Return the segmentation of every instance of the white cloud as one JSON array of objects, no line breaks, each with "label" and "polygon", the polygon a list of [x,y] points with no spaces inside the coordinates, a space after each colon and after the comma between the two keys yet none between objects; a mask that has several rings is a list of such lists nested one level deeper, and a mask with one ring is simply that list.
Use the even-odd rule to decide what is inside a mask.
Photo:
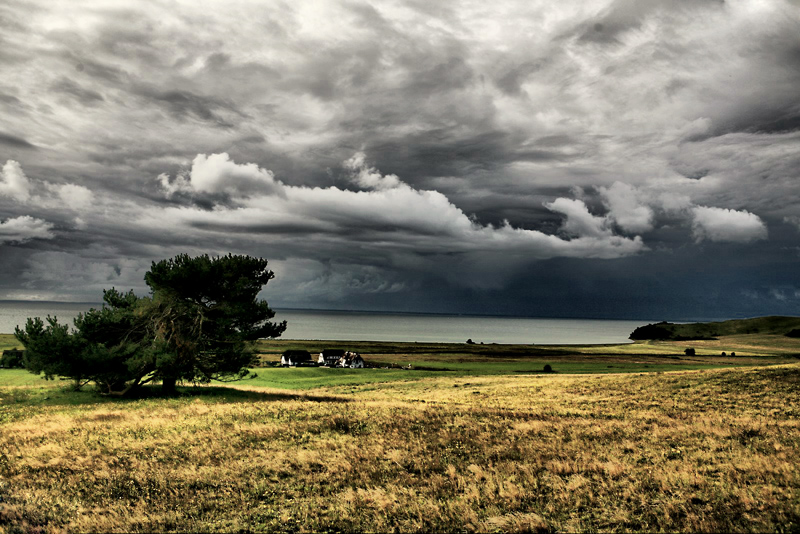
[{"label": "white cloud", "polygon": [[157,179],[168,198],[172,197],[175,193],[190,193],[194,190],[187,172],[181,172],[176,175],[175,179],[170,178],[169,174],[165,173],[160,174]]},{"label": "white cloud", "polygon": [[545,207],[555,212],[564,214],[566,218],[562,226],[562,231],[568,235],[578,237],[584,236],[595,237],[611,236],[607,218],[594,216],[589,211],[585,203],[581,200],[563,198],[559,198],[554,201],[549,203],[545,203]]},{"label": "white cloud", "polygon": [[800,217],[796,216],[787,216],[783,218],[783,221],[788,224],[794,225],[799,231],[800,229]]},{"label": "white cloud", "polygon": [[198,154],[193,160],[191,170],[180,172],[173,179],[166,173],[160,174],[157,179],[165,193],[170,197],[177,193],[187,193],[226,194],[238,199],[262,195],[284,196],[284,185],[275,179],[271,170],[264,169],[253,163],[238,164],[231,160],[229,154],[224,152],[210,155]]},{"label": "white cloud", "polygon": [[660,207],[667,212],[672,212],[677,213],[682,212],[692,207],[692,202],[690,196],[685,194],[672,192],[662,192],[658,197],[657,202]]},{"label": "white cloud", "polygon": [[623,231],[631,233],[643,233],[653,229],[653,210],[644,202],[637,188],[621,182],[615,182],[609,187],[599,187],[598,189],[609,212],[609,215]]},{"label": "white cloud", "polygon": [[249,196],[253,194],[282,194],[282,183],[276,181],[272,172],[268,170],[260,168],[255,163],[237,164],[232,161],[227,153],[207,155],[200,154],[194,159],[190,176],[193,188],[197,191],[211,193],[227,193],[238,196]]},{"label": "white cloud", "polygon": [[692,209],[693,220],[692,225],[694,238],[699,242],[705,240],[717,242],[731,242],[746,243],[767,238],[767,228],[763,221],[755,214],[745,211],[703,206],[697,206]]},{"label": "white cloud", "polygon": [[353,182],[364,188],[382,190],[395,188],[401,185],[400,179],[395,175],[383,175],[376,169],[366,164],[366,155],[362,152],[356,152],[351,158],[344,162],[345,167],[353,172]]},{"label": "white cloud", "polygon": [[781,289],[776,288],[772,288],[770,291],[771,296],[776,300],[781,301],[785,301],[787,300],[787,296],[785,292]]},{"label": "white cloud", "polygon": [[461,283],[502,284],[506,275],[530,261],[558,257],[614,258],[637,253],[645,248],[640,238],[631,239],[615,235],[605,218],[592,216],[583,201],[560,198],[547,205],[550,210],[567,215],[563,227],[566,238],[504,224],[498,227],[477,224],[440,192],[414,189],[396,177],[391,179],[392,187],[386,187],[379,171],[366,165],[364,156],[358,154],[347,162],[349,167],[382,178],[372,182],[378,189],[366,191],[353,191],[336,188],[283,186],[284,196],[255,195],[242,199],[235,208],[217,204],[212,211],[191,207],[173,207],[143,214],[139,223],[152,227],[152,232],[167,225],[188,234],[194,229],[201,229],[207,235],[229,236],[234,228],[237,235],[273,233],[287,235],[285,253],[296,258],[298,254],[315,255],[335,254],[343,263],[378,262],[400,269],[411,270],[460,272]]},{"label": "white cloud", "polygon": [[69,183],[65,184],[55,184],[48,182],[39,182],[38,187],[34,185],[24,172],[20,164],[13,160],[7,160],[0,176],[0,196],[8,196],[20,204],[33,205],[50,209],[66,208],[75,211],[79,211],[89,208],[92,204],[94,196],[88,188],[78,185]]},{"label": "white cloud", "polygon": [[53,225],[41,219],[34,218],[30,216],[19,216],[21,217],[12,218],[0,223],[0,243],[14,242],[21,243],[29,241],[33,239],[51,239],[55,237],[52,231]]},{"label": "white cloud", "polygon": [[7,160],[0,174],[0,195],[7,196],[19,202],[26,202],[30,197],[30,183],[21,166],[17,161],[11,160]]},{"label": "white cloud", "polygon": [[80,211],[88,209],[92,205],[94,198],[93,193],[87,188],[79,185],[71,184],[51,185],[50,187],[55,193],[63,206],[76,211]]},{"label": "white cloud", "polygon": [[[615,222],[624,230],[646,232],[658,226],[658,217],[665,217],[672,222],[678,221],[691,226],[692,237],[698,242],[704,241],[746,243],[766,239],[768,234],[766,225],[758,216],[745,210],[740,211],[712,206],[697,205],[688,194],[665,190],[663,184],[636,187],[616,181],[612,186],[596,188],[609,211],[607,218]],[[681,179],[681,181],[702,190],[704,180]],[[791,218],[786,217],[785,222],[791,222]]]}]

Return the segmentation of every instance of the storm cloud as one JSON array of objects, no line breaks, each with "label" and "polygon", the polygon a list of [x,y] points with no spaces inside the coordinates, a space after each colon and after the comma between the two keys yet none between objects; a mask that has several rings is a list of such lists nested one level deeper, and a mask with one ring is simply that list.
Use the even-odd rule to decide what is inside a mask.
[{"label": "storm cloud", "polygon": [[[277,306],[596,316],[732,316],[770,311],[797,314],[799,289],[800,165],[800,6],[788,0],[740,0],[691,2],[608,0],[589,2],[461,2],[437,5],[401,0],[386,2],[206,2],[126,2],[124,7],[92,0],[64,4],[30,0],[0,6],[2,34],[0,101],[4,122],[0,136],[0,298],[91,300],[112,285],[145,291],[142,278],[151,261],[179,253],[244,253],[268,257],[277,276],[265,295]],[[685,313],[680,302],[701,302]]]}]

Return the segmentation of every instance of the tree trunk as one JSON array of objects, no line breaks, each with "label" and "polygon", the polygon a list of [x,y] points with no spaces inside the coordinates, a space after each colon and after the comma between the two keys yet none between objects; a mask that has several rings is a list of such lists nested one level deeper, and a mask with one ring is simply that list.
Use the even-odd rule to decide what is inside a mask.
[{"label": "tree trunk", "polygon": [[175,395],[177,392],[176,388],[177,376],[164,376],[162,379],[162,393],[166,395]]}]

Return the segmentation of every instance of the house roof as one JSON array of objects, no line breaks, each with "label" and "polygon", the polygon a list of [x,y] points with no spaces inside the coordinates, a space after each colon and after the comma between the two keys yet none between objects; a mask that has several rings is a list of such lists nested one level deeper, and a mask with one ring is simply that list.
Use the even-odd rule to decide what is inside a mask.
[{"label": "house roof", "polygon": [[309,352],[305,350],[288,350],[283,353],[282,357],[289,358],[293,360],[310,360],[311,356]]}]

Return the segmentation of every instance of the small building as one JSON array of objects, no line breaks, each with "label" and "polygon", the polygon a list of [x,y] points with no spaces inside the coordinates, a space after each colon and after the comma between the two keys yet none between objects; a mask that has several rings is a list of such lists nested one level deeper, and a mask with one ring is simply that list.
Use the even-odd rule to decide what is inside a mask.
[{"label": "small building", "polygon": [[364,368],[364,361],[360,354],[354,352],[346,351],[342,356],[337,363],[336,366],[342,368]]},{"label": "small building", "polygon": [[282,354],[281,361],[281,365],[286,366],[310,365],[313,364],[310,352],[304,350],[287,350]]},{"label": "small building", "polygon": [[336,365],[339,360],[345,355],[345,351],[341,349],[324,349],[319,355],[318,361],[318,365],[323,366],[328,366],[332,367]]},{"label": "small building", "polygon": [[361,355],[356,353],[351,359],[349,367],[352,368],[363,368],[365,367],[365,363]]}]

